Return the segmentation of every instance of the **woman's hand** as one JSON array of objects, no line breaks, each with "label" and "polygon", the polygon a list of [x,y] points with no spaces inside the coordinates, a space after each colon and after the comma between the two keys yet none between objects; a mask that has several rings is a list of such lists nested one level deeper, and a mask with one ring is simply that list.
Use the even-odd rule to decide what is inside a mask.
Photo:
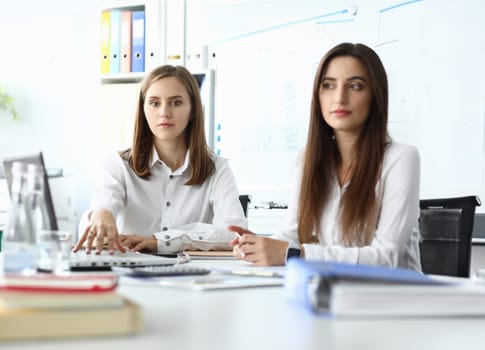
[{"label": "woman's hand", "polygon": [[157,245],[157,240],[154,236],[150,237],[142,236],[134,234],[120,234],[119,237],[121,244],[128,247],[132,251],[144,251],[157,252],[158,248]]},{"label": "woman's hand", "polygon": [[82,248],[82,247],[85,242],[86,252],[89,253],[95,245],[96,249],[96,253],[100,253],[103,249],[106,238],[109,251],[112,255],[115,249],[119,249],[121,252],[125,252],[126,250],[121,243],[119,237],[114,216],[109,210],[99,210],[91,212],[89,219],[89,223],[73,250],[75,252]]},{"label": "woman's hand", "polygon": [[240,237],[238,237],[229,243],[233,248],[233,253],[236,258],[251,262],[255,265],[261,266],[280,265],[285,265],[286,251],[288,247],[288,242],[283,241],[270,238],[257,236],[252,232],[246,229],[236,226],[228,226],[228,230],[235,232]]}]

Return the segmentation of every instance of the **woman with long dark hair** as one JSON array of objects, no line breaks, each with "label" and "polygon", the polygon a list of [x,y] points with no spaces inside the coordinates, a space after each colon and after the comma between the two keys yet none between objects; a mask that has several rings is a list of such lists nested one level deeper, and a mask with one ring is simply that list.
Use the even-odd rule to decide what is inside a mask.
[{"label": "woman with long dark hair", "polygon": [[414,147],[393,142],[388,135],[388,84],[385,69],[377,54],[370,48],[362,44],[343,43],[330,50],[321,60],[314,81],[308,137],[302,160],[301,174],[295,204],[291,210],[287,229],[271,238],[255,236],[243,228],[233,227],[229,228],[242,236],[232,242],[235,256],[259,265],[283,265],[288,257],[294,256],[340,262],[402,267],[420,270],[418,217],[419,213],[419,186],[420,164],[418,152]]}]

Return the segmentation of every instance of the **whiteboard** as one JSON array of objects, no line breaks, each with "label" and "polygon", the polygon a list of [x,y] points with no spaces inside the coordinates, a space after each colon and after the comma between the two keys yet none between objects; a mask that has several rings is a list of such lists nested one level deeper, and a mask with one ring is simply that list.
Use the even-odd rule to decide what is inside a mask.
[{"label": "whiteboard", "polygon": [[[391,136],[396,142],[414,144],[421,154],[421,198],[448,197],[475,194],[485,200],[485,23],[481,17],[485,10],[485,3],[479,0],[451,1],[430,0],[398,1],[264,1],[208,1],[205,10],[205,25],[210,44],[210,66],[215,69],[215,148],[218,153],[230,159],[241,192],[252,194],[255,201],[289,202],[296,179],[296,160],[305,144],[313,80],[319,60],[328,49],[343,41],[361,42],[375,49],[381,58],[388,72],[390,91],[390,112],[389,128]],[[476,211],[485,211],[485,205]]]}]

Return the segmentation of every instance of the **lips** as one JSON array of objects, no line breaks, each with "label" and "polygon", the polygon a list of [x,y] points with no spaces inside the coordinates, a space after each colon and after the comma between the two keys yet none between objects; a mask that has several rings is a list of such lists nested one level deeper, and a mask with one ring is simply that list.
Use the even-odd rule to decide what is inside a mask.
[{"label": "lips", "polygon": [[158,126],[164,128],[173,126],[173,124],[169,123],[161,123],[159,124],[158,125]]},{"label": "lips", "polygon": [[342,116],[346,116],[352,113],[351,112],[351,111],[343,109],[338,109],[331,112],[331,113],[336,116],[340,117]]}]

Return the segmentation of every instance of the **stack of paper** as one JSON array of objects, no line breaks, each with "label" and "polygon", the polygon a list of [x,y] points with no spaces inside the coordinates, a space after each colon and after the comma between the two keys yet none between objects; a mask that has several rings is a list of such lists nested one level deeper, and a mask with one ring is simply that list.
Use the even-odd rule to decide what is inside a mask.
[{"label": "stack of paper", "polygon": [[315,312],[335,316],[382,316],[389,317],[404,316],[408,317],[417,316],[485,316],[485,284],[465,279],[438,279],[423,274],[419,272],[405,269],[331,263],[294,259],[288,263],[285,281],[285,289],[289,298],[309,308]]},{"label": "stack of paper", "polygon": [[117,276],[112,274],[100,275],[86,275],[82,274],[61,276],[48,274],[38,274],[29,276],[8,274],[0,278],[0,339],[18,339],[117,334],[133,333],[141,327],[141,317],[139,307],[115,292],[118,280]]}]

